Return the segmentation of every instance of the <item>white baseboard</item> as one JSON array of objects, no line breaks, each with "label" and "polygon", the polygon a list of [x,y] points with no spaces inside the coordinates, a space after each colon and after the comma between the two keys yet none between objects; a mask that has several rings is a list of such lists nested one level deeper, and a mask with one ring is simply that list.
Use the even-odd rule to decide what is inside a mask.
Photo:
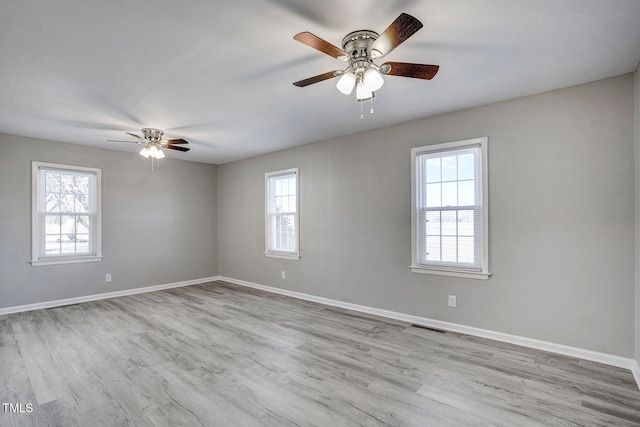
[{"label": "white baseboard", "polygon": [[71,298],[44,302],[3,308],[0,308],[0,315],[3,315],[34,310],[51,308],[91,301],[92,301],[143,293],[204,283],[213,281],[220,280],[219,276],[204,278],[165,284],[144,287],[111,292]]},{"label": "white baseboard", "polygon": [[219,276],[218,280],[288,296],[300,299],[360,312],[371,314],[437,329],[451,331],[513,344],[605,364],[631,370],[638,386],[640,386],[640,370],[637,362],[633,359],[593,351],[535,339],[523,337],[442,321],[376,308],[354,304],[263,285],[242,280]]},{"label": "white baseboard", "polygon": [[637,385],[640,387],[640,367],[637,361],[635,360],[633,360],[633,365],[631,369],[632,372]]}]

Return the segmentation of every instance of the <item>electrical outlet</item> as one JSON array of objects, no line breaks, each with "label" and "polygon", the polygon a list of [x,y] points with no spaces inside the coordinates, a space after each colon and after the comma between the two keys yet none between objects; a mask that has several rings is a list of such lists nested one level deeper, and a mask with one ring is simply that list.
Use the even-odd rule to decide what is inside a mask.
[{"label": "electrical outlet", "polygon": [[286,275],[285,271],[281,271],[281,277],[282,279],[286,279]]},{"label": "electrical outlet", "polygon": [[449,295],[448,298],[448,306],[451,307],[456,307],[457,305],[457,299],[455,295]]},{"label": "electrical outlet", "polygon": [[110,273],[106,273],[108,274],[105,274],[105,280],[106,282],[110,282],[112,281],[112,277]]}]

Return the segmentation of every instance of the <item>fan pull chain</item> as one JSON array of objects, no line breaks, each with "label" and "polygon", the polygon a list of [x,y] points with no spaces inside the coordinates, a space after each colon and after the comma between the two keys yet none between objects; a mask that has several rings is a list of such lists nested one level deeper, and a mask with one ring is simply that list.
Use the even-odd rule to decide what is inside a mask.
[{"label": "fan pull chain", "polygon": [[370,99],[370,114],[373,114],[374,113],[373,104],[373,93],[372,96]]},{"label": "fan pull chain", "polygon": [[359,101],[360,105],[360,111],[361,109],[360,119],[361,121],[364,117],[363,112],[363,101],[361,100]]}]

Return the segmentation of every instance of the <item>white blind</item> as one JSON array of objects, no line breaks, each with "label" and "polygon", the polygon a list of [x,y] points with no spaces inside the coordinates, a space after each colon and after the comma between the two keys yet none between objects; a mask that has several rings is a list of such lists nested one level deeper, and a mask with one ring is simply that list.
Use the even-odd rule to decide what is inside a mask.
[{"label": "white blind", "polygon": [[453,268],[481,272],[483,264],[483,219],[482,169],[481,148],[478,143],[470,146],[419,153],[416,159],[416,181],[417,186],[416,203],[417,233],[417,262],[419,266]]}]

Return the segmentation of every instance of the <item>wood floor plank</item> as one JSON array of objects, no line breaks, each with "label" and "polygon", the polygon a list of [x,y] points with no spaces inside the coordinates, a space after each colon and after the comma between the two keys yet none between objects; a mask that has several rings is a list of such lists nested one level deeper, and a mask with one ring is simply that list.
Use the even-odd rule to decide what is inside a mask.
[{"label": "wood floor plank", "polygon": [[479,425],[504,426],[640,426],[640,393],[630,371],[592,362],[456,333],[442,333],[400,322],[219,282],[204,284],[0,317],[0,401],[15,404],[33,404],[32,413],[0,412],[1,426],[169,426],[184,425],[207,426],[456,426]]}]

